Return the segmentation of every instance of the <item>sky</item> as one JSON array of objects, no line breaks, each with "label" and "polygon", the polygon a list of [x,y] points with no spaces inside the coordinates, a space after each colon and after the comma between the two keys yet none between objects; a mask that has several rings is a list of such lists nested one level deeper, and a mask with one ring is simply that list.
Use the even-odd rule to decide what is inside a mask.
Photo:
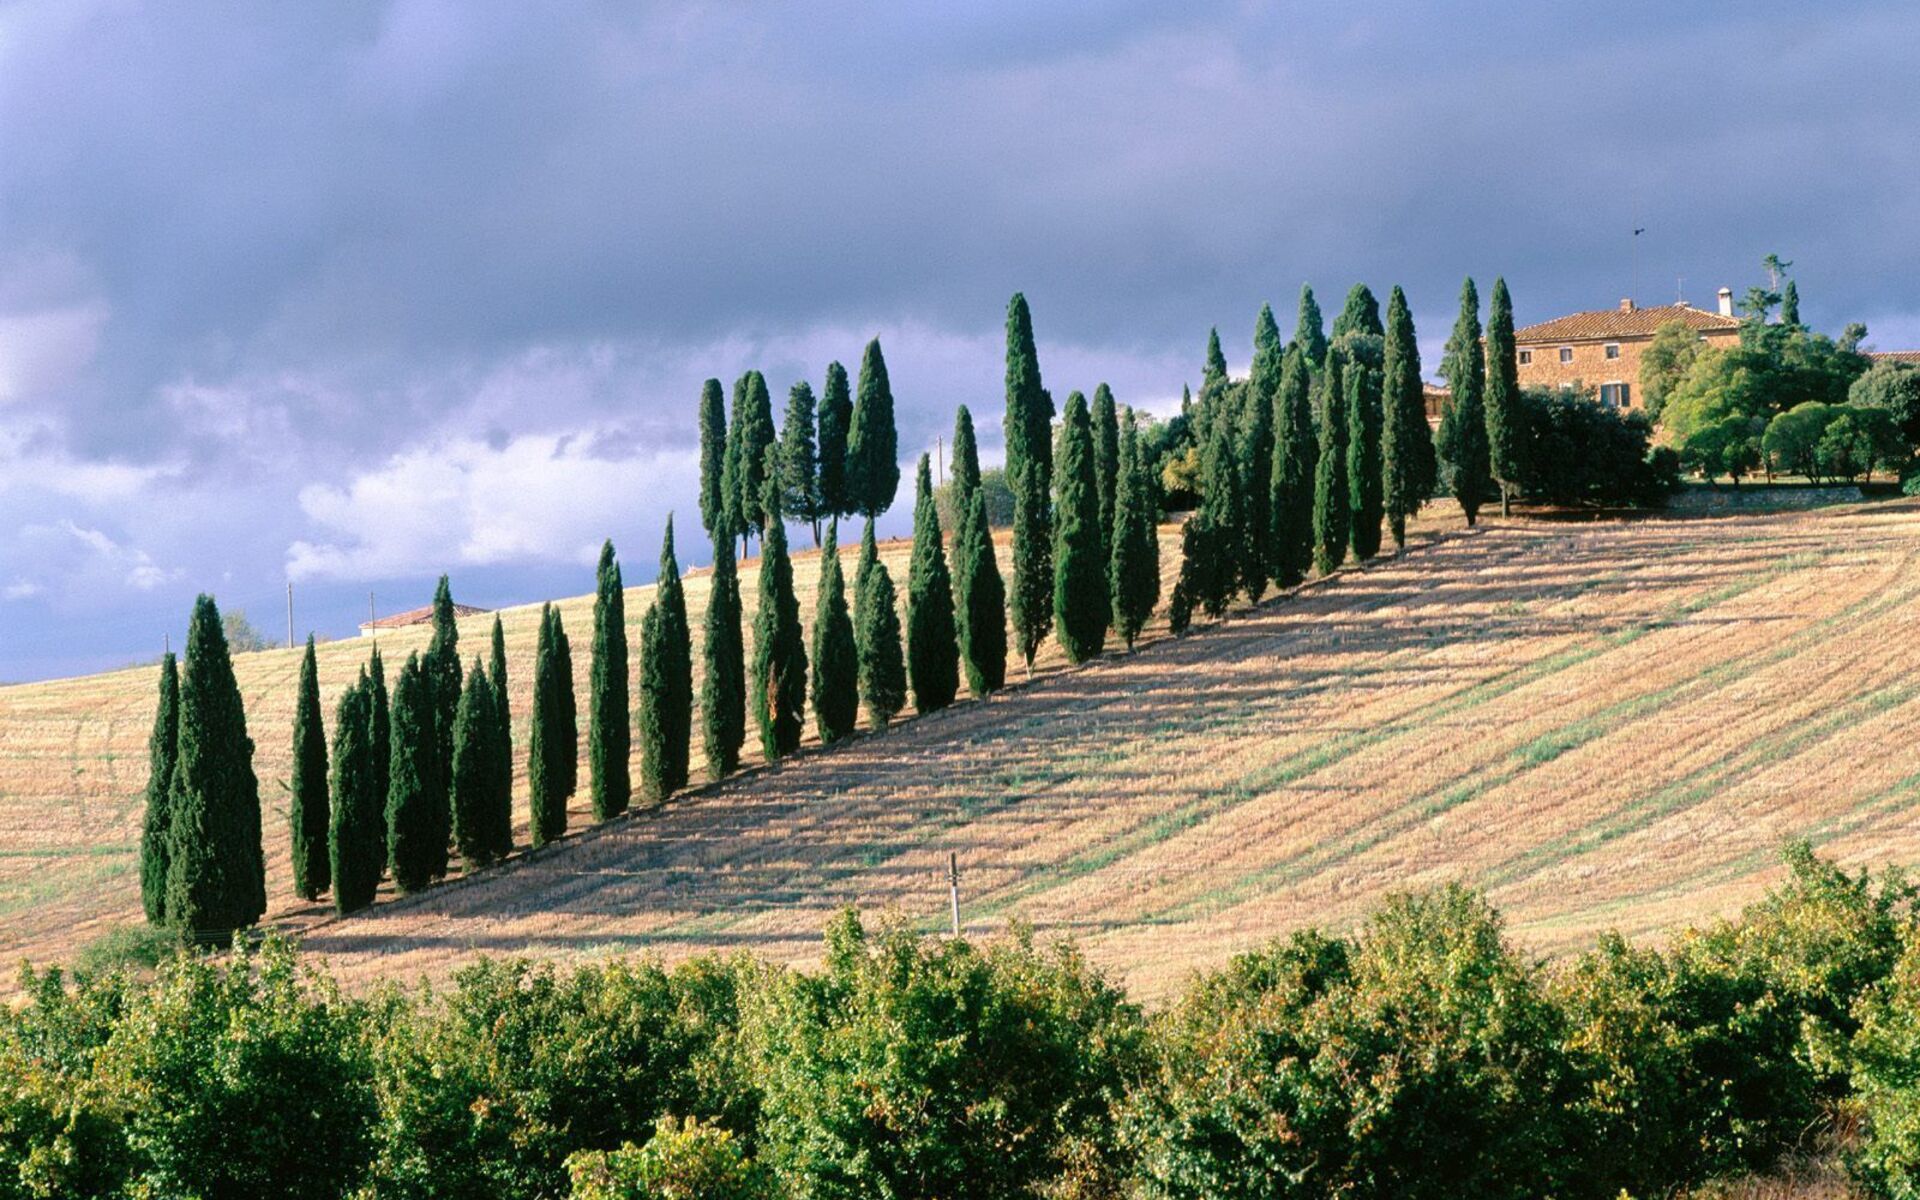
[{"label": "sky", "polygon": [[599,542],[613,538],[632,582],[650,579],[669,512],[689,563],[709,559],[697,527],[695,406],[703,379],[764,370],[779,411],[789,386],[881,339],[895,392],[903,458],[917,458],[970,405],[989,460],[998,455],[1006,300],[1019,290],[1031,301],[1044,379],[1057,398],[1108,381],[1121,402],[1165,413],[1198,377],[1208,328],[1218,326],[1233,370],[1245,371],[1258,306],[1271,301],[1288,331],[1302,283],[1312,283],[1330,319],[1351,284],[1407,288],[1431,374],[1464,276],[1507,278],[1521,324],[1581,309],[1743,292],[1770,251],[1792,261],[1808,322],[1832,332],[1858,319],[1880,349],[1920,347],[1919,5],[1890,4],[1166,4],[506,3],[460,0],[161,6],[111,0],[0,0],[0,682],[48,678],[152,659],[203,590],[281,636],[292,581],[296,632],[349,637],[366,614],[424,605],[443,570],[461,602],[493,607],[589,591]]}]

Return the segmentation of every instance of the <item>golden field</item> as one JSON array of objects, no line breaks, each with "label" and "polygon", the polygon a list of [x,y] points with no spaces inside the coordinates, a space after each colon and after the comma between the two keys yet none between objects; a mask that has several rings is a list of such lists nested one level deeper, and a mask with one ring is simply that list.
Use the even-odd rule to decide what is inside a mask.
[{"label": "golden field", "polygon": [[[946,923],[948,853],[959,856],[964,924],[983,933],[1018,918],[1046,935],[1069,934],[1143,998],[1164,997],[1193,970],[1301,924],[1347,926],[1388,891],[1460,878],[1487,888],[1521,942],[1544,954],[1579,947],[1606,927],[1646,936],[1740,906],[1772,881],[1780,842],[1802,835],[1847,863],[1914,862],[1920,844],[1920,505],[1901,502],[1794,514],[1570,524],[1512,521],[1466,531],[1444,511],[1420,523],[1412,552],[1341,573],[1207,627],[1070,670],[1049,657],[1029,684],[826,751],[814,751],[593,829],[577,797],[574,835],[554,847],[343,920],[290,897],[284,789],[297,654],[278,650],[238,657],[268,827],[270,921],[296,931],[349,981],[443,974],[476,951],[574,955],[638,949],[670,959],[717,948],[806,962],[832,909],[891,907],[931,929]],[[51,960],[138,916],[137,848],[154,672],[146,670],[0,689],[0,955]],[[505,612],[516,729],[524,743],[536,607]],[[326,707],[360,667],[365,641],[321,646],[321,686]],[[563,601],[584,702],[591,597]],[[425,642],[424,628],[381,636],[390,664]],[[803,614],[811,621],[813,556],[796,556]],[[492,618],[462,622],[469,662]],[[651,589],[628,593],[633,642]],[[697,573],[687,583],[696,631],[706,592]],[[907,546],[885,550],[903,595]],[[1170,573],[1178,531],[1161,532]]]}]

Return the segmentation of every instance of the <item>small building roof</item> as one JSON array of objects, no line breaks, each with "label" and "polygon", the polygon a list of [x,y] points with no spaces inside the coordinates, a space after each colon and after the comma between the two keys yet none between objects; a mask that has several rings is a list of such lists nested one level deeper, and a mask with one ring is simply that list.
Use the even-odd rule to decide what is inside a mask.
[{"label": "small building roof", "polygon": [[1894,351],[1869,351],[1867,356],[1875,362],[1893,362],[1920,365],[1920,350],[1896,350]]},{"label": "small building roof", "polygon": [[1667,323],[1678,321],[1689,329],[1705,332],[1736,332],[1740,327],[1740,320],[1684,304],[1675,304],[1643,308],[1625,306],[1577,313],[1515,330],[1516,343],[1564,342],[1649,337]]},{"label": "small building roof", "polygon": [[[429,605],[361,623],[359,627],[362,631],[399,628],[430,623],[433,616],[433,607]],[[484,614],[492,610],[456,603],[452,607],[457,618]]]}]

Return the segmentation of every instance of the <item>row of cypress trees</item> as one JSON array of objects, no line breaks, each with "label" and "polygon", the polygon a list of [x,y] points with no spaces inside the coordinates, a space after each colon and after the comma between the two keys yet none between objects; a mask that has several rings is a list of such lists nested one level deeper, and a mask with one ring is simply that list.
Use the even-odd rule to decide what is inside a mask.
[{"label": "row of cypress trees", "polygon": [[1503,515],[1507,514],[1521,466],[1520,425],[1521,404],[1512,301],[1503,277],[1495,281],[1484,337],[1479,318],[1479,297],[1471,277],[1463,283],[1459,313],[1445,349],[1440,371],[1452,395],[1440,421],[1439,450],[1451,468],[1450,489],[1472,525],[1488,491],[1497,485]]}]

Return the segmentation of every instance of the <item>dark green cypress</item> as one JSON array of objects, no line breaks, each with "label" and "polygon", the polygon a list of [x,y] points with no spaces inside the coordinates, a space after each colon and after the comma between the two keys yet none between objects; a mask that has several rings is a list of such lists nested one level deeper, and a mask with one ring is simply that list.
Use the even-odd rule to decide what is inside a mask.
[{"label": "dark green cypress", "polygon": [[876,517],[892,505],[899,485],[898,446],[893,397],[879,339],[869,341],[863,356],[848,440],[846,475],[847,489],[853,499],[855,512]]},{"label": "dark green cypress", "polygon": [[1522,471],[1522,412],[1517,370],[1517,352],[1511,299],[1503,277],[1495,279],[1485,340],[1485,385],[1484,401],[1489,467],[1499,485],[1502,516],[1508,515],[1512,498]]},{"label": "dark green cypress", "polygon": [[428,887],[445,852],[429,792],[432,755],[433,679],[419,655],[409,655],[396,680],[392,693],[390,783],[386,799],[387,869],[399,890],[407,894]]},{"label": "dark green cypress", "polygon": [[640,703],[643,783],[647,797],[658,802],[685,787],[688,782],[693,701],[691,631],[675,548],[671,514],[664,535],[653,601],[643,622]]},{"label": "dark green cypress", "polygon": [[1108,580],[1112,625],[1131,650],[1159,598],[1160,583],[1158,538],[1152,486],[1140,444],[1134,412],[1128,409],[1121,428],[1113,530],[1113,550],[1109,565]]},{"label": "dark green cypress", "polygon": [[252,926],[266,910],[265,878],[257,779],[252,764],[253,748],[219,613],[211,596],[197,597],[188,637],[179,704],[178,749],[171,789],[166,914],[170,925],[203,942],[225,942],[233,931]]},{"label": "dark green cypress", "polygon": [[611,540],[604,541],[597,570],[593,654],[590,666],[589,729],[590,793],[595,820],[604,820],[626,811],[631,798],[631,713],[629,693],[629,661],[622,575]]},{"label": "dark green cypress", "polygon": [[847,480],[847,456],[853,409],[847,372],[841,363],[834,361],[829,364],[818,410],[818,475],[822,515],[829,518],[852,515],[855,511]]},{"label": "dark green cypress", "polygon": [[512,735],[510,709],[508,697],[508,670],[503,629],[500,617],[496,613],[491,628],[488,679],[494,693],[492,708],[498,725],[498,742],[505,750],[509,765],[509,788],[511,780],[511,757]]},{"label": "dark green cypress", "polygon": [[811,702],[821,743],[828,746],[854,733],[858,718],[858,655],[834,527],[828,526],[824,540],[812,648]]},{"label": "dark green cypress", "polygon": [[1007,648],[1005,587],[998,565],[981,487],[975,432],[969,410],[963,404],[956,414],[952,486],[958,527],[954,535],[953,574],[956,619],[962,668],[972,695],[980,696],[1004,686]]},{"label": "dark green cypress", "polygon": [[477,657],[456,711],[453,768],[453,842],[468,871],[488,864],[496,858],[497,838],[493,815],[495,754],[494,743],[498,733],[497,715],[492,711],[493,692]]},{"label": "dark green cypress", "polygon": [[1004,425],[1007,479],[1018,495],[1017,479],[1031,462],[1037,465],[1040,476],[1038,494],[1044,499],[1051,489],[1053,404],[1042,383],[1030,311],[1023,294],[1017,293],[1010,299],[1006,327],[1006,402]]},{"label": "dark green cypress", "polygon": [[458,631],[448,577],[441,575],[433,604],[433,636],[421,666],[430,700],[430,725],[432,741],[431,773],[426,776],[428,801],[434,825],[434,850],[426,860],[433,878],[442,878],[448,871],[452,831],[451,791],[452,727],[463,683],[463,669],[458,650]]},{"label": "dark green cypress", "polygon": [[1384,419],[1382,397],[1382,367],[1383,339],[1376,335],[1360,331],[1342,335],[1334,344],[1342,350],[1347,423],[1347,469],[1349,546],[1356,561],[1366,562],[1379,552],[1383,514],[1382,424]]},{"label": "dark green cypress", "polygon": [[1377,301],[1369,287],[1363,283],[1357,283],[1349,290],[1342,312],[1334,321],[1330,336],[1334,341],[1349,333],[1358,333],[1384,336],[1384,330]]},{"label": "dark green cypress", "polygon": [[345,690],[337,704],[330,773],[331,801],[329,845],[334,907],[342,915],[367,907],[375,899],[386,853],[386,823],[382,808],[384,800],[376,788],[372,722],[372,693],[364,674],[361,682]]},{"label": "dark green cypress", "polygon": [[1780,314],[1780,323],[1789,328],[1799,327],[1801,323],[1799,308],[1799,296],[1796,282],[1790,279],[1785,283],[1782,295]]},{"label": "dark green cypress", "polygon": [[1313,525],[1314,493],[1318,451],[1311,396],[1311,373],[1302,350],[1290,346],[1283,354],[1281,379],[1274,407],[1275,442],[1271,481],[1270,519],[1274,530],[1272,544],[1273,576],[1277,586],[1290,587],[1302,581],[1313,564],[1314,529]]},{"label": "dark green cypress", "polygon": [[909,685],[917,712],[924,713],[951,706],[959,687],[958,642],[952,585],[931,478],[930,456],[923,454],[918,463],[912,555],[909,568],[906,640]]},{"label": "dark green cypress", "polygon": [[1201,394],[1203,399],[1226,385],[1228,381],[1228,370],[1217,328],[1210,328],[1203,372],[1203,380]]},{"label": "dark green cypress", "polygon": [[1324,370],[1315,378],[1316,422],[1319,430],[1313,510],[1314,566],[1321,575],[1329,574],[1344,562],[1348,547],[1350,511],[1347,478],[1347,448],[1349,425],[1347,420],[1344,351],[1338,346],[1330,348]]},{"label": "dark green cypress", "polygon": [[1102,381],[1097,387],[1091,404],[1091,417],[1095,468],[1099,494],[1099,526],[1101,538],[1102,577],[1111,555],[1116,488],[1120,468],[1119,449],[1119,425],[1117,408],[1110,387]]},{"label": "dark green cypress", "polygon": [[981,472],[979,463],[976,434],[968,406],[960,405],[956,412],[952,451],[951,480],[953,507],[957,521],[962,520],[970,505],[971,499],[980,486]]},{"label": "dark green cypress", "polygon": [[815,399],[810,385],[803,380],[791,386],[783,421],[779,455],[779,472],[783,511],[788,518],[806,523],[811,527],[815,547],[820,544],[823,507],[818,474],[818,457],[815,440]]},{"label": "dark green cypress", "polygon": [[1463,285],[1460,311],[1445,350],[1440,369],[1451,393],[1444,410],[1438,433],[1438,449],[1449,468],[1451,490],[1461,506],[1469,526],[1474,525],[1491,477],[1483,399],[1485,370],[1478,315],[1477,291],[1471,277]]},{"label": "dark green cypress", "polygon": [[1211,617],[1217,618],[1225,614],[1243,578],[1241,555],[1246,542],[1244,492],[1239,475],[1239,459],[1232,429],[1227,422],[1216,422],[1202,459],[1200,516],[1204,517],[1199,569],[1190,589],[1195,601]]},{"label": "dark green cypress", "polygon": [[1416,513],[1433,489],[1434,459],[1431,431],[1427,421],[1419,351],[1410,310],[1401,287],[1393,287],[1388,306],[1383,355],[1383,420],[1382,441],[1383,505],[1395,548],[1404,548],[1406,519]]},{"label": "dark green cypress", "polygon": [[907,686],[896,595],[889,571],[878,558],[872,517],[865,524],[855,580],[855,635],[860,692],[872,729],[882,732],[905,703]]},{"label": "dark green cypress", "polygon": [[711,535],[728,527],[729,511],[724,485],[728,440],[727,422],[721,382],[716,378],[710,378],[703,383],[698,412],[700,451],[700,511],[703,525]]},{"label": "dark green cypress", "polygon": [[512,798],[514,767],[513,745],[509,724],[499,707],[504,691],[504,659],[498,677],[490,670],[488,677],[490,696],[488,708],[494,721],[492,736],[487,739],[487,773],[482,828],[491,860],[505,859],[513,851],[513,823]]},{"label": "dark green cypress", "polygon": [[1284,369],[1284,347],[1271,306],[1264,303],[1256,320],[1252,363],[1246,386],[1247,394],[1239,436],[1239,471],[1245,487],[1247,547],[1243,554],[1242,586],[1251,602],[1258,602],[1268,582],[1278,574],[1277,533],[1274,516],[1275,413]]},{"label": "dark green cypress", "polygon": [[1099,480],[1088,405],[1080,392],[1070,393],[1065,412],[1062,456],[1057,465],[1057,517],[1054,534],[1055,579],[1053,600],[1056,636],[1069,662],[1077,664],[1100,654],[1104,644],[1110,610],[1106,579],[1106,562],[1102,550]]},{"label": "dark green cypress", "polygon": [[737,770],[745,737],[745,662],[742,638],[742,612],[736,564],[730,539],[718,536],[713,547],[714,560],[710,593],[703,626],[704,680],[702,698],[703,747],[710,780],[717,780]]},{"label": "dark green cypress", "polygon": [[369,724],[369,751],[371,755],[374,804],[377,815],[383,818],[385,802],[390,786],[392,747],[391,736],[390,696],[385,676],[383,657],[376,643],[372,650],[366,672],[366,718]]},{"label": "dark green cypress", "polygon": [[177,758],[179,722],[179,674],[175,655],[170,651],[163,653],[155,718],[149,740],[150,771],[145,794],[145,808],[141,844],[141,879],[143,906],[149,923],[165,925],[171,809],[171,789]]},{"label": "dark green cypress", "polygon": [[318,687],[314,637],[309,634],[301,664],[294,715],[289,817],[295,894],[308,901],[314,900],[331,886],[328,852],[329,811],[328,796],[328,754]]},{"label": "dark green cypress", "polygon": [[803,733],[806,698],[807,658],[785,535],[784,521],[774,463],[770,461],[762,500],[764,516],[755,630],[752,682],[753,710],[765,758],[771,762],[797,749]]},{"label": "dark green cypress", "polygon": [[776,443],[770,398],[764,376],[757,370],[749,370],[737,381],[734,391],[734,412],[729,431],[723,483],[735,535],[745,537],[760,533],[761,503],[768,463],[767,450]]},{"label": "dark green cypress", "polygon": [[1223,412],[1228,407],[1225,396],[1230,380],[1217,328],[1209,328],[1200,392],[1194,404],[1192,426],[1196,443],[1204,447],[1209,439],[1214,422],[1224,419]]},{"label": "dark green cypress", "polygon": [[1310,371],[1318,372],[1323,366],[1329,343],[1324,332],[1322,314],[1310,285],[1303,284],[1299,300],[1296,330],[1292,344],[1299,349]]},{"label": "dark green cypress", "polygon": [[567,803],[572,793],[568,760],[578,752],[568,737],[569,716],[573,701],[562,666],[562,633],[558,612],[543,604],[536,653],[528,768],[532,844],[536,849],[564,835],[568,822]]},{"label": "dark green cypress", "polygon": [[556,606],[552,613],[554,636],[558,739],[554,742],[556,778],[560,780],[565,798],[569,800],[577,793],[580,750],[577,692],[570,638],[566,632],[560,612]]}]

